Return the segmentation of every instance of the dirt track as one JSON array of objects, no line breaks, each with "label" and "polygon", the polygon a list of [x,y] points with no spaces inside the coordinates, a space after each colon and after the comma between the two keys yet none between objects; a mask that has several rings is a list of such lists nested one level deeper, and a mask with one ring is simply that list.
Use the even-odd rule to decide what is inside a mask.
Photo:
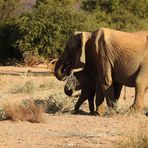
[{"label": "dirt track", "polygon": [[[115,115],[111,117],[103,117],[83,115],[72,115],[68,112],[69,113],[64,113],[52,115],[48,114],[44,114],[44,122],[42,123],[16,122],[8,121],[0,121],[0,147],[29,148],[44,148],[48,147],[53,148],[61,147],[68,148],[76,148],[74,147],[83,148],[102,148],[106,147],[108,148],[117,147],[117,141],[126,139],[128,135],[136,136],[140,131],[144,131],[145,134],[148,135],[148,117],[141,115]],[[64,95],[63,91],[63,87],[64,83],[59,82],[53,77],[47,77],[40,76],[36,77],[28,76],[0,76],[0,106],[2,107],[8,103],[17,103],[24,99],[28,99],[37,98],[43,99],[49,96],[53,96],[58,99],[66,99],[67,100],[75,98],[69,98]],[[134,90],[128,87],[126,95],[127,100],[123,100],[123,91],[119,101],[119,108],[129,107],[133,100]],[[33,86],[32,90],[28,95],[28,92],[20,92],[20,87],[24,85],[26,81],[30,81]],[[148,108],[148,93],[146,93],[145,98],[145,107]],[[82,109],[87,111],[87,102],[82,107]]]},{"label": "dirt track", "polygon": [[101,147],[99,148],[109,147],[107,148],[115,147],[115,143],[120,140],[125,138],[127,134],[131,134],[137,132],[142,126],[146,130],[148,129],[144,126],[147,125],[148,120],[143,118],[137,120],[137,117],[132,117],[118,116],[110,118],[100,117],[96,117],[76,115],[58,115],[54,116],[50,115],[46,115],[45,120],[46,118],[46,123],[34,124],[26,122],[16,122],[14,123],[10,121],[5,121],[0,123],[0,146],[8,147],[29,148],[39,147],[44,148],[48,147],[53,148],[61,147],[72,148],[76,147],[80,148],[84,148],[88,147],[92,148]]}]

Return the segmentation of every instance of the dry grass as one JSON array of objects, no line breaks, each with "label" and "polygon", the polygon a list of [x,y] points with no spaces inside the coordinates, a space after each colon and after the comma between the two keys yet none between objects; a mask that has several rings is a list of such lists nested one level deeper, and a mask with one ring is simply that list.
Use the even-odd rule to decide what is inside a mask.
[{"label": "dry grass", "polygon": [[136,127],[136,129],[132,131],[128,131],[124,138],[117,144],[118,146],[116,147],[121,148],[147,148],[148,146],[148,135],[145,133],[148,133],[144,130],[139,128],[138,130]]},{"label": "dry grass", "polygon": [[34,123],[38,123],[43,122],[42,114],[44,111],[44,107],[40,105],[36,106],[33,100],[26,100],[21,103],[22,104],[17,105],[8,104],[4,107],[4,111],[7,117],[7,119],[11,119],[13,121],[28,121]]},{"label": "dry grass", "polygon": [[21,85],[17,85],[11,89],[11,92],[14,93],[19,93],[30,94],[30,95],[34,93],[35,89],[35,85],[33,81],[31,80],[27,81],[26,80],[25,84]]}]

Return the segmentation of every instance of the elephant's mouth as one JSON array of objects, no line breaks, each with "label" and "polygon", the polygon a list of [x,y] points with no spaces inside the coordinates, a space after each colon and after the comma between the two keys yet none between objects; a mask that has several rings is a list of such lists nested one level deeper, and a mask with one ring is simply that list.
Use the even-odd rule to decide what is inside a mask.
[{"label": "elephant's mouth", "polygon": [[66,76],[66,75],[70,75],[71,69],[72,71],[71,65],[68,61],[66,64],[62,66],[61,71],[62,74]]},{"label": "elephant's mouth", "polygon": [[60,67],[58,64],[56,65],[54,73],[55,73],[56,78],[60,80],[61,81],[65,81],[70,74],[72,70],[72,63],[69,61],[68,61],[63,64],[61,65],[60,63]]}]

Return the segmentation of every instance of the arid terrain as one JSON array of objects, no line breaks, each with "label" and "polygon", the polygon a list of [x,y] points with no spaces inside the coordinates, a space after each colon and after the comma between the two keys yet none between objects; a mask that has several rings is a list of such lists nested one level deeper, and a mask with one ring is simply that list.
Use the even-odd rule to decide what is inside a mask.
[{"label": "arid terrain", "polygon": [[[26,100],[50,100],[50,97],[56,107],[49,108],[49,111],[45,113],[42,113],[44,119],[39,123],[33,123],[26,121],[21,121],[17,118],[15,122],[10,119],[0,121],[0,148],[58,148],[56,147],[65,148],[96,148],[133,147],[139,146],[147,148],[148,147],[147,143],[148,139],[148,117],[143,114],[131,114],[127,113],[128,107],[133,103],[134,95],[134,88],[126,88],[126,100],[123,99],[124,92],[123,91],[119,100],[118,105],[119,114],[111,116],[91,116],[87,114],[83,115],[73,115],[72,112],[75,103],[80,92],[75,92],[72,97],[67,97],[64,93],[63,89],[65,82],[61,82],[57,80],[54,76],[47,76],[48,72],[50,73],[50,71],[46,69],[38,68],[4,67],[0,67],[0,71],[3,75],[0,75],[0,107],[3,111],[3,108],[11,106],[11,105],[15,107],[19,104]],[[148,92],[146,92],[145,97],[144,103],[145,107],[145,112],[148,111]],[[88,111],[88,105],[86,101],[81,109],[87,113]],[[55,111],[51,114],[53,108]],[[143,143],[146,143],[144,146]]]}]

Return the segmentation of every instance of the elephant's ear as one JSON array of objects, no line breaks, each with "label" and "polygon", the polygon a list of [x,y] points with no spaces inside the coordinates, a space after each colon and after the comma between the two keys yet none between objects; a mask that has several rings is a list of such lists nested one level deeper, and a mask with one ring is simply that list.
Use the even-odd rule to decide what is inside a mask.
[{"label": "elephant's ear", "polygon": [[85,52],[86,46],[85,46],[87,41],[90,39],[92,34],[89,32],[81,32],[77,31],[73,34],[77,35],[77,34],[81,35],[79,37],[81,38],[79,38],[81,41],[81,52],[80,61],[85,64],[86,62],[86,57]]},{"label": "elephant's ear", "polygon": [[86,59],[85,61],[85,42],[86,44],[85,33],[84,32],[76,31],[75,30],[74,35],[79,35],[79,40],[81,40],[81,52],[80,61],[83,63],[85,63]]},{"label": "elephant's ear", "polygon": [[80,61],[85,64],[86,62],[85,48],[85,45],[87,41],[86,38],[86,34],[83,32],[82,31],[81,38],[82,42],[81,43],[81,54]]},{"label": "elephant's ear", "polygon": [[105,33],[104,29],[105,30],[104,28],[100,28],[96,33],[95,40],[95,50],[100,53],[100,54],[102,57],[106,57],[107,55],[106,56],[106,51],[105,44],[107,44],[107,34],[105,35],[104,31]]}]

